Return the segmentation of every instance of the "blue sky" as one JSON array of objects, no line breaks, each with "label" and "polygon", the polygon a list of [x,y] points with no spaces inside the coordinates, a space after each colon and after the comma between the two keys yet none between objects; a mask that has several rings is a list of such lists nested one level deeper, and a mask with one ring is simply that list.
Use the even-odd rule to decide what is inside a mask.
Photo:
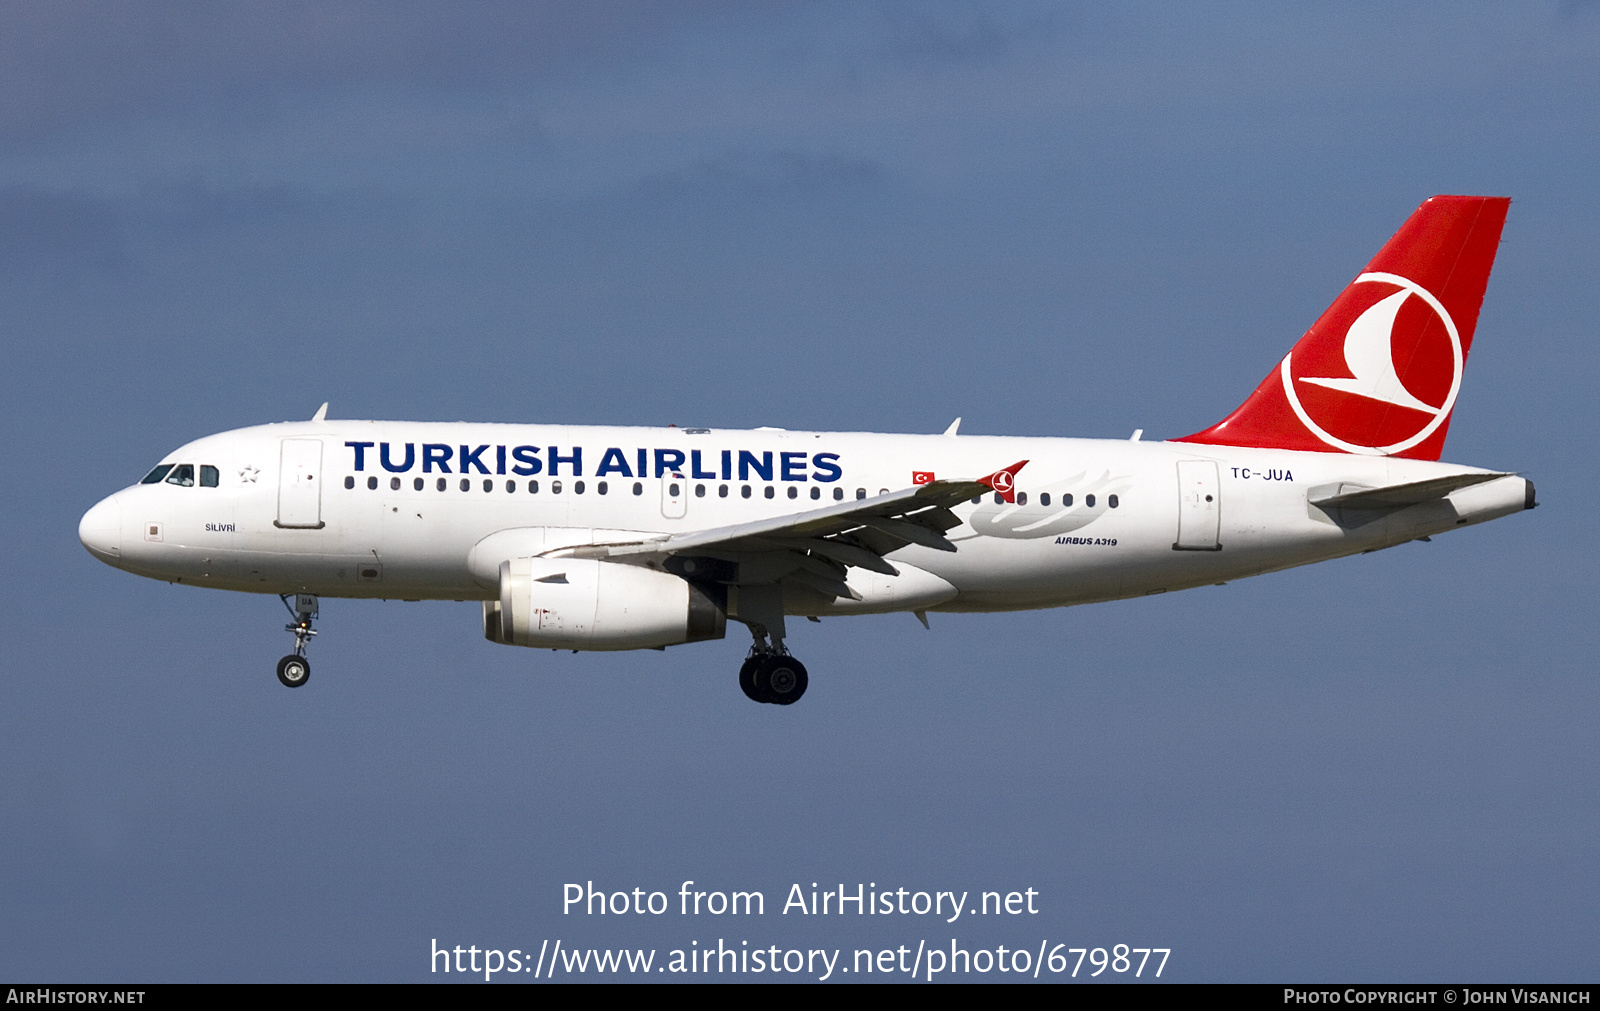
[{"label": "blue sky", "polygon": [[[507,949],[540,941],[673,947],[748,934],[752,943],[894,946],[906,939],[1172,946],[1174,979],[1593,979],[1598,806],[1593,486],[1600,8],[1566,1],[1541,5],[1142,6],[909,4],[11,5],[0,49],[0,329],[6,351],[4,682],[0,682],[0,969],[16,979],[426,979],[429,938]],[[485,643],[472,604],[326,602],[312,686],[286,693],[269,671],[287,645],[277,601],[146,582],[97,564],[76,542],[76,518],[183,441],[223,429],[308,415],[326,399],[332,416],[939,432],[958,414],[972,433],[1171,437],[1203,428],[1233,409],[1420,201],[1442,191],[1514,197],[1445,458],[1528,474],[1544,502],[1538,511],[1370,556],[1147,600],[1017,615],[865,618],[805,626],[791,643],[814,675],[802,706],[752,707],[733,687],[738,638],[639,655],[554,655]],[[579,922],[559,914],[562,882],[672,890],[684,879],[782,894],[793,881],[871,881],[931,889],[1039,888],[1045,912],[1022,927],[795,923]]]}]

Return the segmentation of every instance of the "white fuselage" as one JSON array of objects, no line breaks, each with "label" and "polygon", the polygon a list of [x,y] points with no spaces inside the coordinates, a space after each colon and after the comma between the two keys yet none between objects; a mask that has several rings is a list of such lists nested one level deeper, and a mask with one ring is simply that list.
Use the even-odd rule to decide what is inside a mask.
[{"label": "white fuselage", "polygon": [[1522,510],[1532,504],[1531,486],[1520,477],[1504,476],[1417,505],[1343,518],[1310,503],[1331,488],[1376,488],[1483,470],[1447,464],[1382,457],[1174,443],[1073,439],[445,423],[316,421],[259,426],[206,437],[174,451],[164,462],[214,474],[215,485],[158,482],[127,487],[90,510],[79,531],[87,547],[107,563],[150,578],[243,591],[374,598],[493,599],[495,570],[473,552],[486,537],[536,529],[546,549],[620,531],[681,533],[786,515],[909,487],[922,475],[969,480],[1022,460],[1014,505],[989,494],[954,508],[963,524],[947,532],[954,554],[912,544],[893,554],[900,578],[851,569],[862,600],[815,598],[785,603],[790,614],[817,614],[893,610],[987,611],[1051,607],[1134,596],[1207,584],[1392,545]]}]

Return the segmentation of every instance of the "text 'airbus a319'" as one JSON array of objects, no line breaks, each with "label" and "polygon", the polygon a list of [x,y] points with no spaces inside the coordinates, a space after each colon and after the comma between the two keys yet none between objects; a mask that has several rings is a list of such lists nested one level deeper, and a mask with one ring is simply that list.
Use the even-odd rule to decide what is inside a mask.
[{"label": "text 'airbus a319'", "polygon": [[484,636],[499,644],[573,650],[640,650],[724,637],[729,618],[746,625],[754,641],[738,677],[751,700],[788,705],[806,692],[807,670],[786,649],[786,618],[893,612],[994,611],[1059,607],[1194,587],[1400,544],[1534,507],[1534,485],[1518,475],[1439,462],[1508,206],[1508,198],[1439,196],[1425,201],[1236,411],[1206,430],[1167,442],[987,437],[926,435],[327,420],[265,425],[208,436],[175,450],[139,482],[96,504],[80,521],[79,539],[98,560],[151,579],[282,596],[294,616],[295,651],[277,664],[283,685],[304,685],[319,597],[481,600]]}]

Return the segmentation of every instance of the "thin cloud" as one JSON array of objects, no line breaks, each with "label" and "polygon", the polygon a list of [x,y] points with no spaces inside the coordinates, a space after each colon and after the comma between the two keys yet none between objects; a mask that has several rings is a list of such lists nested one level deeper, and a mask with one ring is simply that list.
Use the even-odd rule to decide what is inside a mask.
[{"label": "thin cloud", "polygon": [[161,109],[221,96],[247,101],[278,89],[404,81],[421,84],[484,87],[556,74],[576,62],[596,56],[648,52],[680,30],[731,7],[719,2],[659,3],[630,0],[528,4],[487,1],[441,5],[417,2],[380,3],[344,0],[321,2],[202,5],[156,0],[126,3],[62,4],[27,0],[8,6],[5,32],[0,34],[0,132],[24,135],[52,131],[80,122]]}]

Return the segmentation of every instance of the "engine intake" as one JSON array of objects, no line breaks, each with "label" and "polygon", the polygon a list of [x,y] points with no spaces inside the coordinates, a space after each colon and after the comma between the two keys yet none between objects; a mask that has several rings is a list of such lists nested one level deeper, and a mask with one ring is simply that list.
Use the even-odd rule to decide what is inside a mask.
[{"label": "engine intake", "polygon": [[506,560],[499,565],[499,599],[483,602],[484,636],[497,643],[533,647],[600,651],[651,648],[725,637],[726,609],[696,586],[672,574],[636,566],[591,559],[531,557]]}]

